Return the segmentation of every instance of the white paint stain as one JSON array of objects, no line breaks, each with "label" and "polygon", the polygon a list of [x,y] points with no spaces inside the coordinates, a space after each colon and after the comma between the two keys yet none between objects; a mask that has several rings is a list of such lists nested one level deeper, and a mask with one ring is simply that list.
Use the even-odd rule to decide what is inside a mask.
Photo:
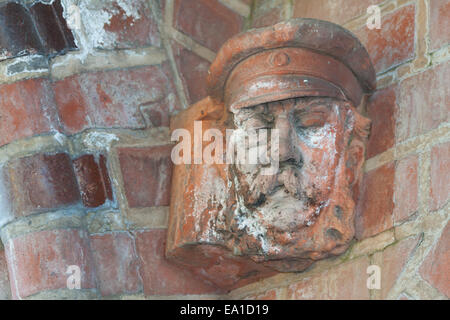
[{"label": "white paint stain", "polygon": [[[251,236],[260,243],[262,249],[264,253],[268,253],[271,246],[267,240],[267,231],[265,227],[261,224],[260,219],[254,216],[254,213],[245,206],[244,200],[242,195],[238,193],[237,196],[237,206],[234,213],[234,216],[240,230],[245,230],[247,234]],[[239,190],[239,184],[238,179],[235,175],[234,180],[237,190]]]},{"label": "white paint stain", "polygon": [[[126,16],[136,20],[141,18],[137,8],[139,7],[139,1],[127,0],[117,0],[116,2],[119,8],[112,6],[106,1],[101,1],[97,2],[82,0],[77,5],[80,13],[81,21],[81,27],[73,30],[76,45],[79,49],[78,53],[71,55],[71,58],[77,58],[84,64],[89,55],[95,54],[95,48],[105,48],[113,47],[118,41],[116,33],[105,30],[105,26],[110,25],[112,18],[120,13],[122,9]],[[69,19],[69,8],[74,5],[73,0],[62,0],[61,3],[64,10],[63,15],[65,19]],[[67,63],[64,58],[63,60],[53,66],[63,66]]]},{"label": "white paint stain", "polygon": [[113,141],[119,141],[119,138],[115,135],[111,133],[99,132],[91,132],[86,135],[86,136],[83,141],[86,147],[96,149],[104,149],[109,150],[111,145]]},{"label": "white paint stain", "polygon": [[[217,172],[213,167],[206,165],[203,168],[203,173],[200,185],[201,190],[194,190],[194,204],[193,213],[197,222],[201,222],[201,218],[205,211],[209,212],[208,208],[210,205],[216,208],[220,206],[222,207],[217,216],[221,216],[226,207],[227,194],[228,194],[226,185],[222,179],[217,179]],[[200,240],[206,240],[211,237],[216,238],[218,236],[214,228],[206,228],[210,234],[200,236]],[[195,231],[200,233],[200,223],[195,223]],[[208,224],[213,222],[213,220],[217,217],[211,214]]]}]

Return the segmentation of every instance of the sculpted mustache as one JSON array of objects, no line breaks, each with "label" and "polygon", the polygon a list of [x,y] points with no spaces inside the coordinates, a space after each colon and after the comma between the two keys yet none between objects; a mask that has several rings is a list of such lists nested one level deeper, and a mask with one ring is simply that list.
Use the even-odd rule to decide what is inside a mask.
[{"label": "sculpted mustache", "polygon": [[[261,204],[265,201],[266,197],[272,195],[280,189],[285,188],[286,192],[296,199],[304,198],[305,194],[300,189],[300,185],[299,181],[300,177],[300,170],[301,166],[294,160],[280,162],[279,171],[277,174],[270,178],[260,175],[261,174],[256,175],[251,186],[251,204],[257,206]],[[266,181],[271,178],[270,182]]]},{"label": "sculpted mustache", "polygon": [[300,160],[300,162],[295,159],[291,158],[285,161],[281,161],[279,164],[279,170],[282,171],[283,171],[283,169],[291,167],[296,169],[299,170],[302,168],[303,164]]}]

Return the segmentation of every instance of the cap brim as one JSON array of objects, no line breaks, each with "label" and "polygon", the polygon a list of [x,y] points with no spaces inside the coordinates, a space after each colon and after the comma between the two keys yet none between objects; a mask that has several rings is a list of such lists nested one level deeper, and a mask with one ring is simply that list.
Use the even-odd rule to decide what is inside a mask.
[{"label": "cap brim", "polygon": [[284,75],[272,76],[274,75],[257,78],[247,82],[232,90],[228,91],[233,93],[226,96],[225,104],[229,107],[230,111],[234,111],[245,108],[265,103],[293,98],[306,97],[330,97],[345,100],[346,97],[342,90],[331,83],[314,77],[294,75]]}]

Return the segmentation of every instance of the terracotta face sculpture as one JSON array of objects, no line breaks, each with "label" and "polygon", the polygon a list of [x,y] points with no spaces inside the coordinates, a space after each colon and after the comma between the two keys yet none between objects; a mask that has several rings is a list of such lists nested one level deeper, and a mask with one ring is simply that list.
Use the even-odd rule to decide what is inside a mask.
[{"label": "terracotta face sculpture", "polygon": [[[259,146],[264,145],[266,162],[230,162],[180,164],[175,167],[172,184],[171,207],[166,253],[169,259],[190,269],[204,278],[225,289],[233,288],[279,272],[303,271],[315,261],[345,252],[354,234],[354,217],[370,121],[362,115],[365,99],[375,88],[375,74],[366,50],[350,32],[336,25],[323,21],[307,19],[295,19],[268,28],[252,30],[232,38],[222,47],[211,67],[207,81],[209,96],[172,119],[171,130],[182,129],[193,136],[198,127],[198,121],[202,121],[200,140],[209,140],[214,134],[216,143],[223,139],[208,130],[227,136],[226,131],[232,129],[234,142],[238,144],[238,149],[247,153]],[[239,145],[240,139],[245,140],[245,132],[264,132],[277,139],[257,139],[257,143]],[[228,159],[229,154],[220,154],[215,150],[216,159]],[[191,141],[184,136],[183,140],[192,142],[195,158],[197,137]],[[277,166],[268,175],[266,169],[275,162]],[[200,147],[200,151],[211,151],[209,147]]]},{"label": "terracotta face sculpture", "polygon": [[[327,255],[332,251],[339,252],[352,239],[354,232],[352,221],[355,203],[352,196],[352,189],[363,163],[364,141],[368,131],[369,121],[358,114],[354,107],[348,102],[333,98],[316,97],[312,98],[295,98],[263,104],[238,110],[234,114],[235,127],[242,130],[266,130],[279,129],[278,171],[270,175],[260,173],[265,164],[235,164],[230,172],[237,177],[237,196],[242,207],[236,213],[240,217],[235,217],[236,225],[246,220],[256,230],[260,230],[260,237],[246,231],[231,245],[235,248],[239,247],[241,253],[251,256],[255,261],[275,261],[268,263],[282,271],[297,270],[302,259],[301,268],[314,260]],[[268,150],[272,149],[269,140]]]}]

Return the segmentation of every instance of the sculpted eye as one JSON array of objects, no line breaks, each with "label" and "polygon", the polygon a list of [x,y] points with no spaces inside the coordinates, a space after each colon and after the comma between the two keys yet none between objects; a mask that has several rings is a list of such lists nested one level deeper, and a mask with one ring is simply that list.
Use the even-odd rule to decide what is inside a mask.
[{"label": "sculpted eye", "polygon": [[259,117],[253,117],[255,118],[251,118],[245,121],[244,126],[243,124],[244,129],[251,129],[256,130],[265,128],[269,128],[269,123],[265,120]]},{"label": "sculpted eye", "polygon": [[308,112],[297,112],[294,116],[296,125],[299,129],[300,128],[321,127],[325,125],[328,115],[326,112],[318,111],[310,111]]}]

